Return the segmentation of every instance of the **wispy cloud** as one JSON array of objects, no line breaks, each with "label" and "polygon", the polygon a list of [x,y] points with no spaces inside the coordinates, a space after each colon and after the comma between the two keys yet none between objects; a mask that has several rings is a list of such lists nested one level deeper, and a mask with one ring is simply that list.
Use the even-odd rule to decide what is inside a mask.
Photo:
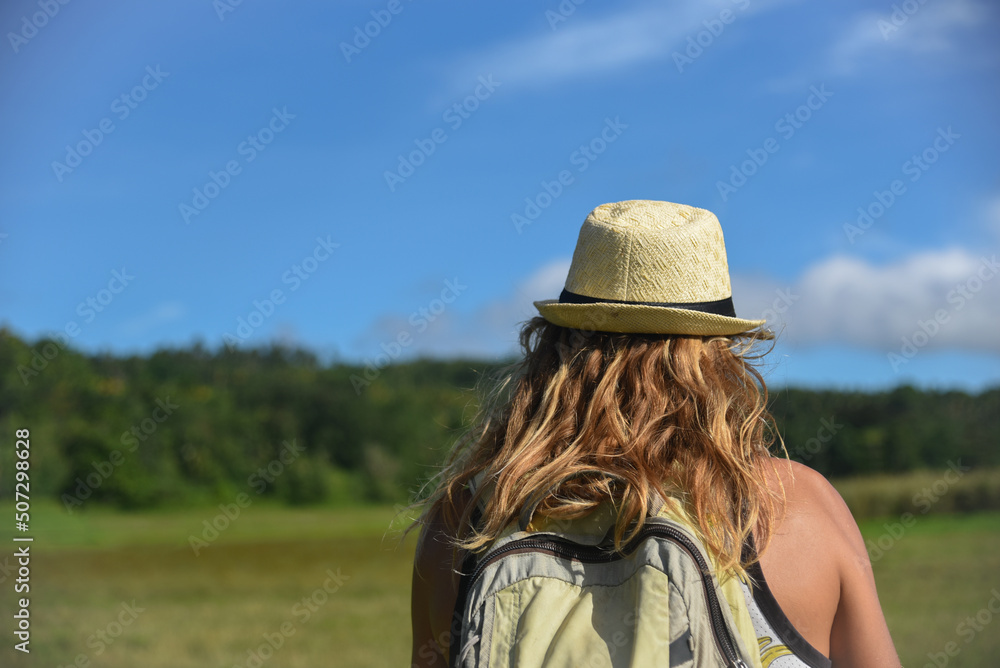
[{"label": "wispy cloud", "polygon": [[896,5],[886,8],[884,13],[867,12],[859,15],[835,41],[830,51],[830,64],[835,74],[852,74],[872,56],[890,53],[903,53],[909,55],[941,55],[956,51],[966,30],[983,24],[988,12],[984,6],[972,0],[950,0],[946,2],[931,2],[919,5],[913,14],[907,14]]},{"label": "wispy cloud", "polygon": [[[882,76],[881,69],[900,62],[911,68],[918,61],[924,69],[933,61],[937,66],[952,67],[970,62],[969,50],[962,48],[972,32],[990,26],[995,19],[991,15],[994,10],[981,0],[950,0],[946,2],[929,1],[924,4],[915,4],[917,9],[909,15],[901,9],[902,3],[887,3],[882,11],[865,11],[854,14],[848,22],[834,33],[829,43],[791,73],[770,81],[769,86],[776,91],[799,89],[820,77]],[[982,52],[978,57],[982,59],[993,59],[991,55]]]},{"label": "wispy cloud", "polygon": [[786,3],[790,0],[712,0],[700,3],[640,4],[614,14],[592,19],[583,19],[581,10],[551,30],[545,20],[543,11],[539,11],[539,32],[491,46],[462,58],[463,65],[456,74],[456,87],[466,86],[469,79],[486,72],[493,73],[501,81],[512,86],[523,85],[541,86],[585,76],[611,73],[633,65],[667,57],[674,51],[683,49],[688,38],[705,29],[704,21],[715,18],[726,8],[736,15],[758,13]]}]

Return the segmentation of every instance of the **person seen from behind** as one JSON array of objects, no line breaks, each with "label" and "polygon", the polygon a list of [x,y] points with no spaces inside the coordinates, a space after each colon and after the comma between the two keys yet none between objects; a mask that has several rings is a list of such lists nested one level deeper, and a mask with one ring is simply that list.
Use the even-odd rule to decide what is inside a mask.
[{"label": "person seen from behind", "polygon": [[[542,499],[535,512],[558,522],[582,518],[607,500],[618,510],[615,528],[616,546],[642,526],[651,497],[679,502],[720,572],[739,573],[763,668],[898,668],[900,664],[878,598],[871,564],[855,519],[834,487],[817,471],[788,459],[767,406],[767,387],[757,367],[773,335],[763,321],[736,318],[721,225],[708,210],[663,201],[631,200],[597,206],[581,227],[565,287],[558,299],[535,302],[540,314],[523,324],[519,338],[523,358],[502,371],[484,397],[472,427],[456,443],[443,470],[432,480],[416,525],[422,527],[414,561],[412,588],[413,667],[447,666],[456,610],[465,605],[456,595],[465,554],[481,554],[517,521],[527,503]],[[617,654],[612,665],[630,665],[626,653]]]}]

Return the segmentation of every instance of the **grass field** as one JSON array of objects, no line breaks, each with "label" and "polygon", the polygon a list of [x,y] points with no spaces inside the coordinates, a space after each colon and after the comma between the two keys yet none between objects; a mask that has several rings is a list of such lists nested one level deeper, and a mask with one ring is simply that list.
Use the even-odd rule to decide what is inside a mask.
[{"label": "grass field", "polygon": [[[388,508],[330,509],[290,509],[252,505],[196,557],[188,541],[219,509],[127,514],[95,507],[69,516],[59,506],[35,502],[32,509],[31,584],[32,652],[29,657],[13,650],[14,572],[4,576],[5,558],[13,552],[9,529],[0,533],[4,546],[0,554],[0,603],[3,628],[0,667],[104,666],[110,668],[182,668],[187,666],[348,667],[405,666],[409,659],[409,584],[414,535],[404,543],[383,535],[394,513]],[[958,650],[947,666],[1000,666],[1000,626],[987,622],[976,631],[962,620],[979,615],[982,623],[994,589],[1000,592],[1000,512],[958,516],[920,516],[908,526],[893,526],[900,518],[862,523],[863,532],[872,545],[888,547],[883,554],[873,550],[880,595],[897,647],[907,668],[920,668],[931,661],[927,654]],[[281,647],[258,663],[253,654],[268,638]],[[12,517],[10,503],[0,505],[0,516]]]}]

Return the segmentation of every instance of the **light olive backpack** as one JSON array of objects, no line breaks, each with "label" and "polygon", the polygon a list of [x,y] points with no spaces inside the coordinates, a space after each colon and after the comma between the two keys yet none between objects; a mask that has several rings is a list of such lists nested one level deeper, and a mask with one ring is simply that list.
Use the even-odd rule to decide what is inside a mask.
[{"label": "light olive backpack", "polygon": [[736,575],[725,577],[721,585],[710,569],[706,551],[690,529],[691,522],[679,503],[665,504],[657,497],[639,534],[618,554],[611,549],[614,518],[607,502],[583,519],[567,521],[542,520],[532,524],[533,506],[525,509],[517,521],[481,555],[469,553],[465,560],[451,630],[450,664],[451,668],[579,668],[720,667],[761,668],[756,639],[745,598]]}]

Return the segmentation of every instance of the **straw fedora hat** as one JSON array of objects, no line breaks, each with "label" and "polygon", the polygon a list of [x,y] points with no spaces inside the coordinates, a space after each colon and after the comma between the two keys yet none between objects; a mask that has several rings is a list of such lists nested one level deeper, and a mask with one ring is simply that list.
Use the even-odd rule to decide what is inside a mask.
[{"label": "straw fedora hat", "polygon": [[[766,321],[737,318],[734,309],[727,259],[721,226],[715,215],[707,210],[669,202],[645,200],[631,200],[600,205],[589,214],[582,226],[563,291],[558,298],[533,302],[541,315],[551,323],[575,329],[627,333],[702,335],[735,335],[761,327]],[[762,330],[761,337],[772,338],[770,331]]]}]

